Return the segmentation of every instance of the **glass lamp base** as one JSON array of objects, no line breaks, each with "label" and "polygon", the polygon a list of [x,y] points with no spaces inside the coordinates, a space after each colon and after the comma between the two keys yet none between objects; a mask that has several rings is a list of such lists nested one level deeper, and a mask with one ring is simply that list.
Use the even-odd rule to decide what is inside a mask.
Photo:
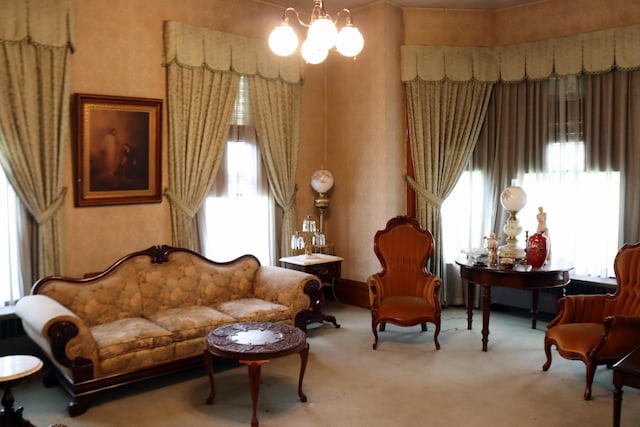
[{"label": "glass lamp base", "polygon": [[509,244],[498,247],[498,256],[501,258],[512,258],[516,260],[523,259],[526,257],[526,253],[524,249],[518,247],[514,244]]}]

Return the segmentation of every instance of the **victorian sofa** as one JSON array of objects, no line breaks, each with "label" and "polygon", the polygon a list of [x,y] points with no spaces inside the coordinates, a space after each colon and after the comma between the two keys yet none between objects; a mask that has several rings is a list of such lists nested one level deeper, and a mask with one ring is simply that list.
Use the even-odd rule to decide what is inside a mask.
[{"label": "victorian sofa", "polygon": [[295,325],[304,330],[319,309],[320,283],[315,275],[273,266],[262,266],[254,256],[246,255],[229,262],[214,262],[192,251],[164,245],[153,247],[124,256],[103,272],[91,274],[84,278],[53,276],[42,278],[33,285],[31,294],[18,300],[16,311],[28,336],[41,348],[50,372],[72,397],[67,409],[72,417],[85,412],[96,394],[104,390],[152,377],[202,365],[205,335],[212,329],[229,323],[251,321],[284,322]]}]

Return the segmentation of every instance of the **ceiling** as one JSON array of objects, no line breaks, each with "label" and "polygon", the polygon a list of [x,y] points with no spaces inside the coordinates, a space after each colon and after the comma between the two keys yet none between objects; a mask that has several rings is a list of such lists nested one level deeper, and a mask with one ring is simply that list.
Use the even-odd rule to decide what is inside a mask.
[{"label": "ceiling", "polygon": [[[459,9],[496,9],[528,3],[532,3],[540,0],[387,0],[391,3],[404,7],[438,8]],[[327,12],[331,13],[332,10],[342,8],[354,8],[379,1],[381,0],[325,0],[324,3]],[[290,6],[298,8],[303,8],[306,4],[310,10],[313,6],[313,0],[268,0],[268,2],[286,7]]]}]

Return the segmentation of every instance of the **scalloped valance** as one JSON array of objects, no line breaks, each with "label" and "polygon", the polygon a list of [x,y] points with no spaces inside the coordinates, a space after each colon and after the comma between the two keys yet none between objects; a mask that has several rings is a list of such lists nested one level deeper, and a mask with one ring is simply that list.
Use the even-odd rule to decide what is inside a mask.
[{"label": "scalloped valance", "polygon": [[0,0],[0,42],[13,42],[26,41],[43,46],[52,47],[69,47],[73,52],[75,44],[74,11],[71,0]]},{"label": "scalloped valance", "polygon": [[563,76],[584,73],[603,73],[615,68],[627,70],[640,68],[640,25],[635,25],[529,43],[496,47],[456,47],[405,45],[401,47],[401,77],[403,82],[410,81],[418,78],[427,81],[441,81],[445,79],[453,81],[463,81],[476,80],[486,82],[515,82],[527,79],[534,80],[546,79],[553,75]]},{"label": "scalloped valance", "polygon": [[264,40],[254,39],[217,31],[202,27],[197,27],[173,21],[165,21],[164,25],[165,45],[165,65],[175,63],[184,67],[200,67],[205,66],[213,70],[227,72],[231,71],[246,75],[257,75],[269,79],[279,79],[291,83],[301,82],[302,76],[302,67],[298,56],[280,57],[272,53]]}]

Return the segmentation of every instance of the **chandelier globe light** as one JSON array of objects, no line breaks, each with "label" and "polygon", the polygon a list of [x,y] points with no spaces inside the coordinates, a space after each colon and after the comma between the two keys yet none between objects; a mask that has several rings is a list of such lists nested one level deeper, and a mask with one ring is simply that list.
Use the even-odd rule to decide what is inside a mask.
[{"label": "chandelier globe light", "polygon": [[[358,28],[354,26],[350,10],[345,8],[337,12],[335,20],[325,11],[323,0],[315,0],[308,24],[303,22],[298,11],[292,7],[286,8],[283,14],[283,22],[272,31],[268,40],[270,48],[278,56],[288,56],[294,53],[298,46],[298,37],[289,23],[288,13],[293,11],[299,24],[308,28],[306,40],[302,43],[301,54],[307,63],[318,64],[325,60],[330,50],[335,48],[342,55],[348,57],[355,57],[361,52],[364,46],[364,39]],[[336,25],[341,16],[344,16],[346,22],[339,32]]]},{"label": "chandelier globe light", "polygon": [[275,28],[270,35],[268,42],[271,49],[277,56],[288,56],[294,53],[297,48],[298,43],[298,39],[296,34],[292,27],[290,27],[287,23],[283,23]]}]

